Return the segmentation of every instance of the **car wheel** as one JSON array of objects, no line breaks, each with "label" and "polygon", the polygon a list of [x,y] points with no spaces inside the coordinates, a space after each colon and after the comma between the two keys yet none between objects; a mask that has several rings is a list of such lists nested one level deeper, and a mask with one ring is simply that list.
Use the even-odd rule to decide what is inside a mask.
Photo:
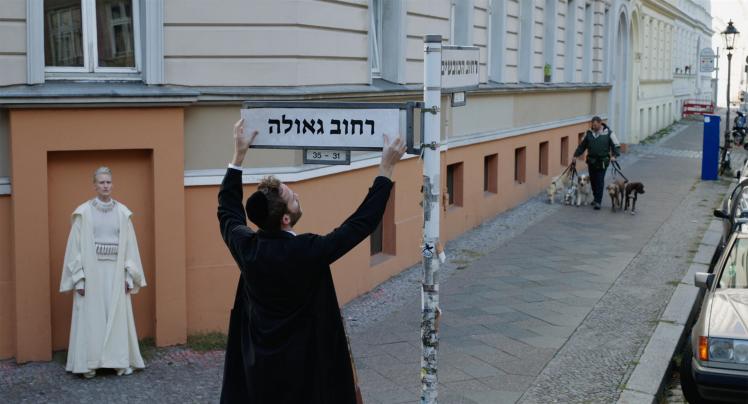
[{"label": "car wheel", "polygon": [[701,403],[702,401],[697,389],[691,370],[692,364],[692,357],[691,340],[689,336],[686,342],[685,346],[683,350],[681,363],[679,368],[681,389],[686,400],[690,403]]},{"label": "car wheel", "polygon": [[686,342],[682,355],[681,364],[679,368],[680,378],[680,383],[683,394],[688,403],[695,404],[709,404],[714,402],[712,401],[703,399],[698,392],[697,386],[692,374],[692,361],[693,359],[691,347],[691,340],[689,336]]}]

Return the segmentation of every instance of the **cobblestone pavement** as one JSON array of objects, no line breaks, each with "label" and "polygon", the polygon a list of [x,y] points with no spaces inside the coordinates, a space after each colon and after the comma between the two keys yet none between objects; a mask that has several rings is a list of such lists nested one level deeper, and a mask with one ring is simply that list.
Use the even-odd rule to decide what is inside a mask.
[{"label": "cobblestone pavement", "polygon": [[[688,267],[687,263],[713,208],[726,188],[726,183],[699,183],[700,162],[692,152],[700,148],[701,124],[691,122],[656,146],[633,146],[623,169],[629,179],[643,181],[648,192],[640,198],[637,216],[610,213],[608,200],[600,213],[586,208],[556,207],[520,234],[496,244],[482,243],[474,248],[474,261],[442,281],[439,368],[441,401],[449,403],[559,402],[614,402],[676,285]],[[367,403],[419,402],[419,304],[417,280],[411,289],[415,295],[380,321],[354,330],[351,341]],[[471,231],[470,240],[493,239],[490,225]]]},{"label": "cobblestone pavement", "polygon": [[132,403],[136,402],[149,403],[207,403],[218,402],[223,367],[224,351],[211,351],[203,353],[180,347],[171,348],[161,349],[146,357],[147,368],[143,371],[136,371],[132,375],[119,377],[109,371],[101,371],[95,378],[88,380],[65,372],[62,360],[43,363],[31,363],[19,366],[12,361],[0,361],[0,402],[7,403]]}]

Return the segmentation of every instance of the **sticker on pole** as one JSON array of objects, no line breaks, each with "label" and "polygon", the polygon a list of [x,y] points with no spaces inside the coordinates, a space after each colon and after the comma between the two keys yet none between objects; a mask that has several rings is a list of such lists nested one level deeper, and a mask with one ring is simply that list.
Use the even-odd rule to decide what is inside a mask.
[{"label": "sticker on pole", "polygon": [[[257,130],[258,134],[252,145],[253,148],[301,149],[332,150],[381,150],[383,146],[383,135],[387,134],[391,138],[398,135],[405,136],[408,129],[405,124],[407,114],[412,115],[412,103],[399,104],[383,103],[331,103],[309,102],[246,102],[240,114],[245,121],[245,130]],[[329,161],[338,160],[329,154],[330,159],[318,159]]]},{"label": "sticker on pole", "polygon": [[442,60],[441,61],[441,84],[442,90],[466,89],[477,88],[479,84],[480,56],[480,52],[478,47],[463,46],[445,46],[441,47]]}]

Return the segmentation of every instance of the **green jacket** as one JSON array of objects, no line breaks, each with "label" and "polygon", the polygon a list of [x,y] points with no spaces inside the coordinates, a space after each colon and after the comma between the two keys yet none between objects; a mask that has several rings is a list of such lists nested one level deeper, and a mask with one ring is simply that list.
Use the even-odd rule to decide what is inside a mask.
[{"label": "green jacket", "polygon": [[583,154],[586,149],[587,151],[586,163],[592,169],[603,170],[607,169],[610,159],[611,154],[617,158],[620,154],[620,146],[616,137],[607,126],[603,123],[603,130],[597,136],[590,130],[587,131],[582,141],[575,151],[574,156],[578,157]]}]

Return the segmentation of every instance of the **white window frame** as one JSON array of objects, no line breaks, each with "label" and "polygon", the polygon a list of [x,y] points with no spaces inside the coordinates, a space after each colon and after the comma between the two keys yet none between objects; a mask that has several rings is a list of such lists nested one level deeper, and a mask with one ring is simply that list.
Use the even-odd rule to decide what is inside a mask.
[{"label": "white window frame", "polygon": [[582,82],[592,82],[593,70],[593,31],[594,27],[593,20],[594,16],[593,5],[590,3],[586,3],[585,6],[584,24],[583,57],[583,73]]},{"label": "white window frame", "polygon": [[498,82],[502,82],[504,78],[504,71],[505,63],[504,54],[506,50],[505,42],[506,30],[506,0],[490,0],[489,7],[489,24],[488,28],[489,32],[488,49],[488,63],[489,81]]},{"label": "white window frame", "polygon": [[[370,16],[369,27],[370,64],[371,76],[373,78],[382,78],[382,17],[383,11],[382,0],[371,0],[369,16]],[[377,14],[379,18],[375,20],[375,14]]]},{"label": "white window frame", "polygon": [[520,4],[519,55],[517,76],[520,83],[533,83],[533,74],[534,68],[533,64],[534,46],[534,31],[535,21],[534,14],[535,6],[534,1],[521,1]]},{"label": "white window frame", "polygon": [[[81,0],[81,18],[83,37],[84,66],[80,67],[54,66],[45,66],[45,73],[85,73],[89,74],[104,73],[139,73],[141,69],[140,23],[140,1],[136,0],[132,0],[133,35],[135,58],[135,66],[126,68],[120,67],[104,67],[98,66],[98,53],[96,15],[96,0]],[[47,77],[52,76],[48,74]]]},{"label": "white window frame", "polygon": [[474,0],[460,0],[456,2],[453,0],[451,7],[451,32],[450,43],[454,45],[467,46],[473,46],[474,20]]},{"label": "white window frame", "polygon": [[576,13],[578,8],[577,3],[572,0],[567,0],[567,7],[565,19],[565,49],[564,74],[566,82],[576,82],[576,51],[577,45],[576,41],[577,35],[577,18]]},{"label": "white window frame", "polygon": [[27,84],[40,84],[49,79],[100,81],[116,80],[141,81],[147,84],[165,84],[164,65],[164,9],[163,0],[133,0],[133,23],[136,57],[136,68],[128,68],[128,72],[117,72],[118,68],[100,68],[95,72],[90,72],[83,68],[76,68],[80,71],[71,71],[67,68],[62,72],[48,72],[45,65],[44,10],[44,0],[26,0],[27,22],[26,26],[27,42]]},{"label": "white window frame", "polygon": [[546,0],[544,7],[544,24],[543,51],[544,65],[548,63],[551,67],[551,73],[552,81],[559,81],[554,73],[556,70],[556,43],[557,41],[556,36],[558,28],[557,20],[558,12],[557,10],[558,0]]}]

